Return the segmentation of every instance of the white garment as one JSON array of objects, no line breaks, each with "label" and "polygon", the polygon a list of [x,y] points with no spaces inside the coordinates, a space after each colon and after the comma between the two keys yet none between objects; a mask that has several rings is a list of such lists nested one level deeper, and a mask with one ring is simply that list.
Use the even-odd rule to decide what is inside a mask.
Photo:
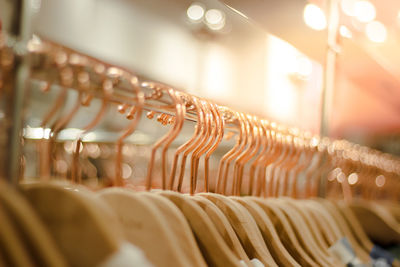
[{"label": "white garment", "polygon": [[109,257],[108,257],[106,261],[99,265],[98,267],[154,267],[146,258],[142,250],[133,245],[129,243],[125,242],[120,247],[118,251]]},{"label": "white garment", "polygon": [[251,260],[250,261],[252,265],[253,266],[247,266],[245,262],[242,260],[240,260],[240,265],[244,267],[264,267],[264,264],[260,261],[257,259],[255,258]]}]

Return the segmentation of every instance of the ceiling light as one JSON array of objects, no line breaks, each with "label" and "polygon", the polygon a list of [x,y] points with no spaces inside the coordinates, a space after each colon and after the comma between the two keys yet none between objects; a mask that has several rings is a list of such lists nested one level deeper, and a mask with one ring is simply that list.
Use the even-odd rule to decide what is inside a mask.
[{"label": "ceiling light", "polygon": [[369,22],[374,20],[376,16],[376,11],[374,6],[371,2],[362,0],[363,1],[357,1],[354,5],[354,16],[361,22],[365,22],[363,23]]},{"label": "ceiling light", "polygon": [[307,4],[304,9],[303,16],[304,22],[305,20],[306,25],[313,29],[318,31],[326,28],[327,24],[326,18],[324,13],[319,7],[314,4]]},{"label": "ceiling light", "polygon": [[383,43],[386,40],[387,36],[387,30],[384,24],[378,21],[372,21],[366,25],[365,32],[367,37],[373,42],[379,43]]},{"label": "ceiling light", "polygon": [[341,25],[339,29],[339,32],[341,36],[349,39],[352,38],[352,34],[351,32],[346,26],[342,25]]},{"label": "ceiling light", "polygon": [[193,3],[187,10],[187,15],[190,20],[195,21],[199,21],[203,18],[205,11],[203,6],[197,3]]},{"label": "ceiling light", "polygon": [[215,30],[221,30],[225,25],[225,14],[221,11],[217,9],[209,9],[205,14],[205,19],[207,24],[210,29]]},{"label": "ceiling light", "polygon": [[217,9],[211,9],[207,11],[205,16],[207,23],[212,24],[210,25],[215,25],[219,24],[223,21],[224,17],[223,13],[219,10]]}]

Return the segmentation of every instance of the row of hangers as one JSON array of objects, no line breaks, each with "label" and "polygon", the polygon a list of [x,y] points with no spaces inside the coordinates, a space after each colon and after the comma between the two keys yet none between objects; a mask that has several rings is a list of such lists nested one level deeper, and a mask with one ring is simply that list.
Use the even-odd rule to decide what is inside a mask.
[{"label": "row of hangers", "polygon": [[[163,84],[145,81],[127,71],[105,63],[52,43],[43,41],[37,37],[28,44],[32,57],[32,78],[41,81],[41,88],[45,91],[50,90],[50,85],[57,84],[63,88],[42,121],[41,128],[50,128],[49,140],[48,152],[40,154],[40,177],[50,176],[52,146],[61,130],[66,127],[82,106],[89,106],[93,97],[101,97],[102,106],[91,123],[82,128],[82,132],[76,139],[76,146],[71,169],[72,181],[80,180],[79,161],[79,153],[83,136],[91,130],[100,122],[108,108],[116,104],[116,109],[132,121],[116,141],[115,184],[122,185],[121,173],[122,151],[125,139],[134,132],[144,112],[149,120],[155,117],[163,125],[172,125],[167,133],[152,146],[151,155],[147,169],[146,188],[151,189],[153,182],[153,174],[157,153],[161,153],[161,188],[165,189],[181,191],[187,161],[190,162],[190,194],[196,192],[200,158],[204,161],[203,175],[204,183],[204,191],[208,192],[210,187],[209,168],[209,159],[228,132],[236,132],[236,143],[219,161],[218,174],[212,186],[214,192],[235,195],[243,193],[260,196],[272,196],[285,195],[294,197],[317,196],[320,192],[320,177],[332,177],[333,170],[338,179],[333,179],[342,189],[345,198],[351,198],[353,194],[363,194],[364,199],[384,195],[389,198],[397,198],[396,190],[400,187],[397,177],[400,172],[399,160],[390,156],[346,141],[333,141],[326,138],[321,139],[295,129],[281,126],[258,117],[235,111],[212,102],[171,88]],[[167,152],[188,119],[197,123],[192,137],[176,149],[170,168],[168,168]],[[79,95],[73,108],[64,114],[59,112],[69,87],[77,89]],[[348,177],[352,174],[357,177],[356,183],[348,183]],[[303,187],[298,186],[300,182],[305,183]]]},{"label": "row of hangers", "polygon": [[[399,261],[371,241],[376,234],[383,244],[396,244],[400,243],[399,219],[390,207],[375,203],[372,210],[366,203],[348,203],[323,199],[313,199],[295,200],[291,198],[271,198],[226,196],[214,193],[198,193],[193,196],[166,190],[157,190],[138,192],[126,187],[115,187],[92,191],[80,185],[64,182],[41,182],[37,183],[21,183],[18,193],[11,190],[3,183],[0,187],[6,193],[2,194],[0,207],[10,213],[18,231],[31,231],[36,233],[35,237],[23,235],[15,235],[24,241],[19,246],[9,242],[6,247],[0,245],[0,254],[13,251],[4,258],[12,264],[4,266],[143,266],[132,262],[149,262],[154,266],[347,266],[350,264],[372,264],[373,260],[383,262],[387,265],[362,265],[367,266],[399,266]],[[131,265],[106,265],[119,257],[128,244],[133,244],[145,254],[132,253],[126,258]],[[15,260],[15,254],[25,247],[26,251]],[[22,262],[32,262],[28,265],[17,265],[18,259]],[[20,209],[20,202],[26,206],[24,212]],[[34,227],[41,227],[39,231],[33,231]],[[53,244],[52,249],[47,249],[48,244]],[[375,220],[367,222],[371,215]],[[40,238],[43,231],[45,238]]]},{"label": "row of hangers", "polygon": [[[210,101],[181,92],[159,83],[143,81],[136,75],[52,43],[35,38],[28,46],[32,59],[32,79],[39,80],[44,93],[50,89],[52,84],[59,84],[63,88],[42,121],[41,128],[50,128],[50,134],[38,142],[40,163],[39,176],[41,181],[51,179],[55,145],[59,132],[66,127],[82,106],[89,106],[93,98],[100,97],[102,104],[96,116],[82,131],[75,141],[69,183],[60,185],[52,183],[21,184],[21,191],[45,225],[69,265],[94,266],[116,251],[123,241],[108,243],[113,235],[138,246],[155,266],[240,266],[242,260],[246,267],[262,263],[267,266],[341,266],[346,264],[336,253],[334,248],[342,238],[346,237],[360,261],[370,262],[370,253],[374,247],[365,230],[360,210],[364,208],[373,214],[391,230],[390,239],[384,238],[388,243],[400,243],[400,234],[395,216],[396,205],[392,209],[377,203],[377,211],[364,204],[349,204],[314,198],[322,195],[350,201],[354,198],[397,200],[399,164],[397,159],[370,149],[346,142],[323,139],[218,105]],[[106,109],[115,104],[118,111],[131,121],[118,138],[116,144],[114,188],[104,189],[92,192],[82,187],[80,153],[84,135],[93,129],[104,116]],[[146,192],[140,192],[121,179],[124,140],[135,131],[145,111],[148,119],[156,118],[163,125],[172,125],[167,133],[152,145],[145,183]],[[88,237],[86,247],[99,248],[91,255],[82,255],[78,250],[82,248],[81,221],[89,216],[92,224],[103,225],[102,232],[121,230],[120,234],[101,235],[104,239]],[[209,162],[228,130],[236,134],[236,144],[220,159],[216,177],[210,177]],[[191,137],[174,150],[172,161],[168,161],[167,154],[187,119],[195,122],[196,126]],[[59,113],[68,88],[77,89],[79,97],[73,109]],[[182,193],[187,161],[189,165],[189,196]],[[111,216],[89,210],[97,205],[108,206]],[[154,172],[157,168],[161,169],[160,185],[157,190]],[[200,172],[204,180],[204,188],[197,188]],[[77,211],[79,205],[87,210],[76,214],[65,214],[69,211]],[[381,219],[383,206],[390,223]],[[162,158],[159,167],[156,160],[157,153]],[[3,54],[10,52],[5,45],[2,49]],[[205,167],[199,169],[201,159]],[[104,221],[113,221],[108,227]],[[66,232],[71,239],[65,240]]]}]

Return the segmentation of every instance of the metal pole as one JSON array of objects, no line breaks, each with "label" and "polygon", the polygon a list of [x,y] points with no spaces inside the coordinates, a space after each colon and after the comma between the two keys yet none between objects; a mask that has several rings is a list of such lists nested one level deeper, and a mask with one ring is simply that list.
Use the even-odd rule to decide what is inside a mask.
[{"label": "metal pole", "polygon": [[31,2],[28,0],[7,0],[10,7],[8,21],[2,21],[3,29],[1,29],[16,41],[11,43],[14,56],[10,71],[3,70],[3,84],[0,97],[1,107],[3,113],[2,118],[0,134],[0,162],[0,175],[14,185],[17,184],[22,174],[21,170],[22,164],[22,142],[23,110],[26,87],[29,75],[29,68],[27,52],[27,43],[31,35],[30,28],[30,20],[31,16],[30,12]]},{"label": "metal pole", "polygon": [[330,127],[329,122],[331,118],[333,102],[334,92],[335,79],[336,63],[337,56],[339,52],[339,47],[337,43],[337,38],[339,23],[339,11],[338,0],[330,0],[329,3],[328,13],[327,46],[326,60],[325,63],[324,76],[322,94],[321,116],[320,131],[320,136],[329,136],[330,132]]}]

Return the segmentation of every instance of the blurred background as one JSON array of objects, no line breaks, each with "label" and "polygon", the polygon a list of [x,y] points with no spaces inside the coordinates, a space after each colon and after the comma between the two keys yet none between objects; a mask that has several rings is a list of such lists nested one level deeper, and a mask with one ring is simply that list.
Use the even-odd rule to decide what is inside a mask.
[{"label": "blurred background", "polygon": [[[328,4],[325,0],[306,1],[298,0],[264,1],[214,0],[194,1],[184,0],[31,0],[34,11],[33,29],[36,34],[117,65],[123,66],[148,78],[165,83],[193,94],[215,100],[219,104],[228,106],[318,134],[321,120],[321,95],[323,84],[325,57],[327,48]],[[400,154],[400,48],[400,0],[339,0],[339,12],[338,57],[329,126],[329,136],[336,138],[344,138],[391,153]]]}]

